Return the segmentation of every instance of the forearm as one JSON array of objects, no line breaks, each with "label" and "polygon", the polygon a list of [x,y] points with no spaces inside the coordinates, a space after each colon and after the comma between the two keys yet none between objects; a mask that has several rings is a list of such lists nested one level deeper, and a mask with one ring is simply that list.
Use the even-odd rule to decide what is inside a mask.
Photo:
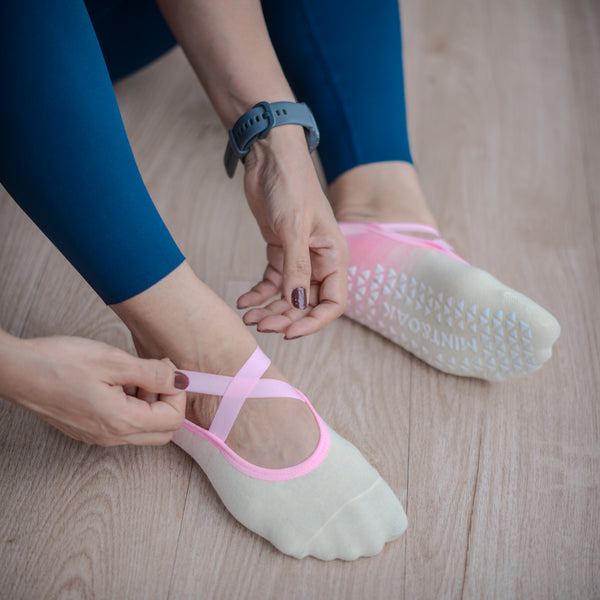
[{"label": "forearm", "polygon": [[27,341],[11,335],[0,328],[0,397],[13,402],[20,403],[20,399],[24,388],[28,386],[27,366],[31,361],[32,353],[28,346]]},{"label": "forearm", "polygon": [[[258,313],[255,322],[272,331],[280,331],[290,338],[313,333],[341,314],[346,300],[346,273],[347,251],[344,241],[319,182],[309,153],[303,128],[299,126],[274,127],[267,136],[254,142],[244,162],[244,191],[268,247],[267,254],[269,263],[262,281],[240,299],[239,307],[260,304],[280,294],[286,299],[276,305],[271,320]],[[258,102],[295,101],[270,40],[259,0],[157,0],[164,15],[206,90],[223,124],[228,129],[247,111]],[[288,317],[290,306],[305,312]]]},{"label": "forearm", "polygon": [[270,41],[259,0],[157,0],[161,10],[207,92],[225,128],[230,128],[241,115],[259,101],[275,102],[285,100],[294,101],[294,97],[282,71]]}]

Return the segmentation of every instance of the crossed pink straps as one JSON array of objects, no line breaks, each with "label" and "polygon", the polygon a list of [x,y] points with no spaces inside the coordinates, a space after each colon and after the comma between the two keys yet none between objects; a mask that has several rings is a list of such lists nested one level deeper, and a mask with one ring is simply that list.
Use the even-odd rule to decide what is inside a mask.
[{"label": "crossed pink straps", "polygon": [[218,396],[223,396],[220,404],[209,430],[213,434],[225,442],[244,403],[247,398],[266,398],[289,397],[304,401],[300,393],[291,386],[283,381],[271,379],[261,379],[271,362],[258,346],[234,377],[181,370],[188,376],[189,384],[186,391]]},{"label": "crossed pink straps", "polygon": [[439,236],[439,232],[434,227],[422,224],[414,223],[383,223],[371,222],[367,223],[355,222],[339,222],[340,229],[346,235],[356,234],[373,233],[381,235],[402,243],[414,246],[433,249],[459,261],[468,264],[465,260],[458,255],[454,253],[451,245],[440,237],[433,240],[405,234],[416,233],[424,233]]}]

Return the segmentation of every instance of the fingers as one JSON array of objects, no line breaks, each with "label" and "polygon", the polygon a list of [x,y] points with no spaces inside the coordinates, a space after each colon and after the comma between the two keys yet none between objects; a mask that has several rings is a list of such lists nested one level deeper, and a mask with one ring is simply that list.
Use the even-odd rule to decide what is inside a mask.
[{"label": "fingers", "polygon": [[262,304],[276,295],[280,292],[283,280],[282,276],[270,263],[263,274],[263,280],[254,286],[251,290],[240,296],[237,302],[237,306],[241,309]]},{"label": "fingers", "polygon": [[283,333],[287,339],[313,334],[344,313],[347,292],[345,272],[336,271],[326,278],[319,284],[312,283],[310,295],[310,305],[303,311],[290,308],[286,300],[282,299],[273,302],[261,308],[254,308],[243,314],[243,321],[247,324],[257,324],[257,331]]},{"label": "fingers", "polygon": [[291,231],[282,239],[283,245],[283,276],[282,289],[284,297],[288,301],[290,306],[303,311],[308,306],[310,285],[311,281],[311,268],[310,247],[307,235],[296,231]]},{"label": "fingers", "polygon": [[144,359],[133,356],[123,352],[117,369],[113,369],[112,380],[108,383],[124,386],[135,386],[151,393],[158,394],[177,394],[179,391],[175,386],[175,367],[168,359],[164,360],[152,359]]},{"label": "fingers", "polygon": [[183,424],[185,416],[186,404],[186,393],[178,390],[175,394],[160,395],[160,401],[148,404],[144,403],[145,405],[140,422],[140,426],[145,426],[146,431],[159,432],[172,432],[178,430]]},{"label": "fingers", "polygon": [[285,336],[289,339],[314,333],[318,331],[337,318],[342,315],[345,309],[347,296],[347,278],[345,269],[340,269],[334,271],[322,281],[319,290],[319,300],[315,307],[305,316],[301,319],[295,321],[285,330]]},{"label": "fingers", "polygon": [[[143,445],[152,445],[168,443],[173,433],[181,427],[185,418],[186,400],[186,392],[175,387],[177,374],[177,387],[188,385],[186,376],[176,372],[175,365],[168,359],[143,359],[122,353],[118,371],[111,380],[113,397],[119,408],[114,417],[104,425],[104,432],[96,442],[103,446],[124,443]],[[137,396],[131,393],[133,387],[137,388]],[[180,381],[182,377],[187,381]]]},{"label": "fingers", "polygon": [[285,339],[294,339],[299,337],[313,334],[320,330],[333,320],[340,316],[339,305],[326,301],[318,305],[306,316],[292,323],[285,331]]},{"label": "fingers", "polygon": [[243,316],[244,323],[248,325],[256,324],[258,331],[264,332],[273,331],[279,332],[283,330],[278,327],[270,327],[264,320],[270,317],[284,315],[291,320],[299,319],[305,311],[300,311],[291,308],[286,299],[280,299],[260,308],[254,308],[246,312]]},{"label": "fingers", "polygon": [[185,417],[186,395],[184,391],[178,391],[173,394],[160,396],[160,401],[149,403],[136,397],[127,395],[116,387],[112,389],[114,404],[119,406],[118,412],[114,411],[98,428],[99,432],[95,436],[94,443],[104,446],[118,445],[125,443],[154,445],[167,443],[175,432],[182,426]]}]

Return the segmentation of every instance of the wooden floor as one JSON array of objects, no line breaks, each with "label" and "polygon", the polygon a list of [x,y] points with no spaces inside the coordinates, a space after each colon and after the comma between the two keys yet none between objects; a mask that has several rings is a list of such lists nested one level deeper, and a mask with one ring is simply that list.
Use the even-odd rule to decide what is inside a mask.
[{"label": "wooden floor", "polygon": [[[600,174],[600,3],[595,0],[404,0],[402,4],[409,119],[414,154],[426,193],[447,237],[465,257],[541,303],[558,317],[563,331],[549,365],[525,379],[495,385],[443,375],[361,326],[342,318],[314,337],[289,343],[263,334],[259,342],[295,384],[307,393],[325,419],[364,452],[403,501],[409,520],[409,531],[377,557],[350,563],[290,559],[234,522],[199,469],[177,447],[101,449],[74,442],[23,410],[0,399],[0,598],[5,599],[93,598],[104,599],[289,599],[600,598]],[[158,207],[196,272],[230,303],[263,272],[263,245],[243,197],[240,176],[230,183],[220,165],[225,135],[179,49],[117,87],[117,95],[140,168]],[[133,351],[127,331],[4,192],[0,190],[0,325],[21,337],[67,334],[99,339]]]}]

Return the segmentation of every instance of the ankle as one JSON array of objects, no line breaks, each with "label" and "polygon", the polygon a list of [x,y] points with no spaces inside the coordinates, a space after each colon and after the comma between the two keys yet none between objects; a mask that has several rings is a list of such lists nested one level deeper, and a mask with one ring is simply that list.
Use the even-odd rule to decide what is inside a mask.
[{"label": "ankle", "polygon": [[412,164],[404,162],[386,162],[382,163],[373,163],[356,167],[338,177],[329,187],[328,196],[338,221],[365,222],[371,221],[378,222],[414,222],[429,225],[437,228],[437,224],[426,202],[415,170]]},{"label": "ankle", "polygon": [[144,292],[122,303],[111,306],[114,311],[128,327],[132,334],[136,348],[140,356],[158,358],[169,357],[179,368],[233,376],[256,347],[255,340],[234,311],[209,288],[198,279],[188,265],[185,263]]}]

